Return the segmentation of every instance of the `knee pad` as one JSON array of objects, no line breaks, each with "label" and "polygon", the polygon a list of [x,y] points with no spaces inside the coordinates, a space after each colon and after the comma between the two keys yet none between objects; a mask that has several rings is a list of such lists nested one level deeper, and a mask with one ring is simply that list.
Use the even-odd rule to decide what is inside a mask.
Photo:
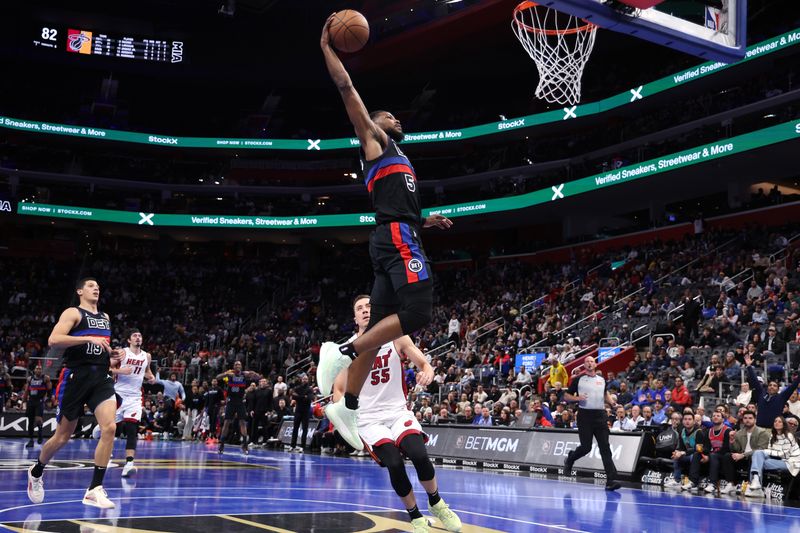
[{"label": "knee pad", "polygon": [[126,449],[135,450],[137,445],[138,437],[138,424],[135,422],[131,422],[129,421],[125,423],[126,441]]},{"label": "knee pad", "polygon": [[433,286],[430,280],[409,284],[402,287],[397,293],[401,303],[400,309],[397,314],[402,328],[403,334],[407,335],[429,324],[432,319],[433,291]]},{"label": "knee pad", "polygon": [[419,481],[431,481],[435,476],[435,469],[428,455],[422,436],[418,434],[412,434],[407,436],[401,441],[400,446],[402,450],[415,466]]},{"label": "knee pad", "polygon": [[403,497],[407,496],[412,490],[412,486],[405,469],[404,462],[399,449],[392,444],[385,444],[372,449],[372,450],[389,472],[390,480],[393,488],[398,496]]}]

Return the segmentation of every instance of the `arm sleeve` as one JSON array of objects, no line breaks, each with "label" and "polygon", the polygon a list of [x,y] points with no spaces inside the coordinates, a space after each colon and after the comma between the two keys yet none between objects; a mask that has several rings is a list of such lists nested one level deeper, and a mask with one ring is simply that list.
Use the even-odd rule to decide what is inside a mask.
[{"label": "arm sleeve", "polygon": [[578,386],[580,379],[574,379],[570,384],[567,390],[568,393],[574,396],[579,394],[578,393]]},{"label": "arm sleeve", "polygon": [[759,398],[763,395],[763,388],[761,384],[758,380],[755,371],[752,366],[748,366],[747,369],[748,378],[748,382],[752,390],[756,393]]}]

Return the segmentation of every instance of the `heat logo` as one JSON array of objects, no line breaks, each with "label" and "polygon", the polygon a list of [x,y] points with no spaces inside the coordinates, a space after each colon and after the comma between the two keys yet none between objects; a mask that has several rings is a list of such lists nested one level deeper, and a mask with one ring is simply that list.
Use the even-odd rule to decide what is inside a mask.
[{"label": "heat logo", "polygon": [[67,51],[70,52],[84,54],[91,54],[92,32],[80,30],[68,29],[67,44]]}]

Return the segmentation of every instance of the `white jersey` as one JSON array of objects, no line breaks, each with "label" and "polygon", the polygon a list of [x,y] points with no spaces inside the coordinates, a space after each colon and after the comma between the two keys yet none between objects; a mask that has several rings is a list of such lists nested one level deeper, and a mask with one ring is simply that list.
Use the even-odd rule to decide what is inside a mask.
[{"label": "white jersey", "polygon": [[128,366],[134,368],[130,375],[117,374],[114,386],[115,392],[124,398],[137,397],[141,399],[142,395],[142,385],[146,370],[149,354],[143,350],[138,354],[133,353],[129,348],[125,348],[125,357],[121,360],[120,369]]},{"label": "white jersey", "polygon": [[404,378],[404,372],[401,357],[392,341],[381,347],[374,361],[373,366],[359,395],[359,421],[365,420],[376,417],[385,417],[389,413],[396,413],[408,410],[406,402],[406,390]]}]

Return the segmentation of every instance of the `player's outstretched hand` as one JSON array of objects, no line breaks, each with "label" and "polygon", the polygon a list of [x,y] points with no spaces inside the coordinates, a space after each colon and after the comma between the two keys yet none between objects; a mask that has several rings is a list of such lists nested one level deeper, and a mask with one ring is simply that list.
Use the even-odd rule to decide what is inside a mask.
[{"label": "player's outstretched hand", "polygon": [[327,18],[323,27],[320,44],[323,49],[330,46],[330,33],[329,29],[332,21],[336,14],[335,11]]},{"label": "player's outstretched hand", "polygon": [[436,227],[442,229],[449,229],[454,224],[451,220],[444,216],[439,214],[431,215],[425,219],[423,227],[427,228],[432,227]]}]

